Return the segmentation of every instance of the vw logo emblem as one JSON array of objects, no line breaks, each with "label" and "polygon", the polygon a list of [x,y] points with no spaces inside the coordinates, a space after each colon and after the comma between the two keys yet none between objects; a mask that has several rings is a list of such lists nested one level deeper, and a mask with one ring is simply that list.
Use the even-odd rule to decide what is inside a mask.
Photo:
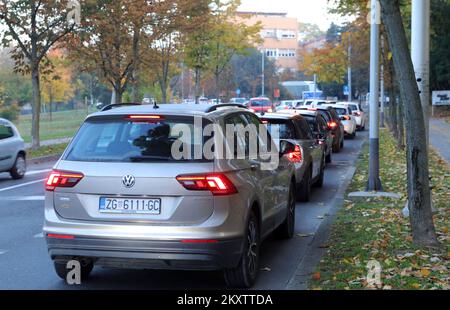
[{"label": "vw logo emblem", "polygon": [[123,177],[122,180],[123,185],[127,188],[130,188],[134,186],[135,182],[135,177],[131,175],[127,175]]}]

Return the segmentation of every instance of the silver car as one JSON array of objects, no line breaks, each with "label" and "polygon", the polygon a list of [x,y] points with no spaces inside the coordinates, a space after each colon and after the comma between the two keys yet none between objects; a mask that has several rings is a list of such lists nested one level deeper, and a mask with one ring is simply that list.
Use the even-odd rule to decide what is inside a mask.
[{"label": "silver car", "polygon": [[[190,152],[206,146],[205,141],[193,139],[178,132],[177,125],[195,131],[208,124],[216,125],[223,130],[229,125],[261,124],[258,144],[260,152],[264,152],[262,135],[267,133],[257,116],[244,107],[231,104],[213,105],[177,105],[165,104],[158,107],[146,106],[124,106],[93,114],[88,117],[46,180],[45,217],[44,231],[50,255],[58,275],[65,280],[68,271],[67,264],[71,259],[81,262],[81,278],[87,278],[94,265],[124,268],[200,270],[223,270],[227,284],[232,287],[251,287],[258,273],[259,251],[262,240],[275,231],[282,237],[290,238],[294,235],[295,212],[295,169],[286,157],[293,149],[289,143],[282,144],[280,153],[276,153],[280,165],[270,171],[262,168],[268,159],[249,159],[247,155],[240,159],[207,159],[202,156],[188,159],[174,159],[172,148],[177,141],[184,140],[182,151]],[[249,142],[246,135],[234,130],[234,143],[246,150]],[[276,148],[272,139],[266,142]],[[198,116],[203,124],[195,123]],[[212,139],[218,139],[220,135],[215,134]]]},{"label": "silver car", "polygon": [[24,140],[21,137],[19,132],[15,126],[9,121],[5,119],[0,119],[0,172],[9,172],[12,178],[17,179],[23,178],[26,172],[26,156]]},{"label": "silver car", "polygon": [[324,141],[315,138],[307,121],[300,115],[292,113],[275,113],[271,114],[266,114],[260,117],[263,123],[267,126],[270,132],[276,127],[280,133],[280,139],[286,140],[295,145],[295,151],[288,156],[289,160],[294,163],[296,169],[297,193],[297,198],[301,201],[306,202],[310,200],[311,190],[311,186],[322,187],[324,179],[324,170],[326,165],[325,160],[325,146]]}]

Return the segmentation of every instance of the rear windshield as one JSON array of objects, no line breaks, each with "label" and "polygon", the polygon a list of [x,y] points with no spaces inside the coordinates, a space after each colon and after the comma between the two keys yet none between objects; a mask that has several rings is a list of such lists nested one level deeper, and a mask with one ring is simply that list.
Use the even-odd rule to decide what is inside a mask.
[{"label": "rear windshield", "polygon": [[348,115],[347,110],[348,109],[342,108],[334,108],[337,113],[339,116]]},{"label": "rear windshield", "polygon": [[258,107],[264,107],[271,106],[271,102],[268,100],[251,100],[250,103],[251,106]]},{"label": "rear windshield", "polygon": [[330,122],[332,120],[331,116],[328,112],[323,110],[319,110],[319,112],[324,118],[327,122]]},{"label": "rear windshield", "polygon": [[[67,151],[64,159],[70,161],[101,162],[141,162],[164,161],[181,161],[178,159],[174,159],[172,155],[172,145],[177,140],[181,140],[185,146],[190,147],[190,155],[194,153],[195,147],[203,147],[204,139],[199,139],[200,141],[194,138],[194,118],[182,117],[167,118],[153,122],[143,122],[126,120],[122,117],[118,118],[116,117],[112,119],[94,119],[86,121],[82,126]],[[174,129],[174,125],[184,125],[183,127],[190,130],[191,134],[177,133]],[[193,160],[193,155],[190,158],[181,160]],[[202,125],[207,125],[204,121]]]},{"label": "rear windshield", "polygon": [[279,132],[279,135],[280,139],[296,139],[296,135],[294,127],[291,121],[287,120],[279,119],[263,119],[262,121],[266,126],[270,134],[273,136],[275,135],[275,128],[278,128]]}]

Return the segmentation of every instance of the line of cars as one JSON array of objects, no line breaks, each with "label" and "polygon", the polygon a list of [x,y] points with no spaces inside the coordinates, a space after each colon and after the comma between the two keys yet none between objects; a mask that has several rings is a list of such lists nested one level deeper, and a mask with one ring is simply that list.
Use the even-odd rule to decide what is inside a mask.
[{"label": "line of cars", "polygon": [[[272,233],[281,238],[292,238],[295,230],[296,201],[309,201],[312,187],[322,187],[324,180],[324,171],[327,162],[331,162],[333,149],[338,152],[343,145],[344,127],[335,110],[329,107],[290,109],[275,113],[261,109],[259,113],[253,113],[253,107],[266,108],[265,100],[252,100],[249,107],[238,104],[188,104],[181,106],[176,104],[154,105],[111,105],[96,113],[89,115],[45,181],[45,193],[44,232],[50,257],[53,261],[56,273],[65,280],[69,272],[68,263],[74,260],[80,262],[81,278],[85,280],[96,265],[117,268],[204,270],[223,270],[225,280],[229,287],[249,288],[254,284],[259,270],[260,245]],[[180,125],[191,130],[202,129],[211,124],[226,131],[231,124],[234,145],[244,150],[245,157],[230,158],[179,158],[173,155],[173,146],[179,140],[183,140],[183,152],[204,148],[208,141],[189,138],[177,131]],[[247,152],[252,142],[246,134],[235,128],[252,124],[259,126],[256,138],[258,156],[252,159]],[[275,150],[279,164],[271,169],[264,169],[268,149]],[[277,126],[280,133],[279,140],[265,139]],[[202,119],[201,129],[194,119],[198,117]],[[216,134],[211,136],[214,142],[221,136]]]}]

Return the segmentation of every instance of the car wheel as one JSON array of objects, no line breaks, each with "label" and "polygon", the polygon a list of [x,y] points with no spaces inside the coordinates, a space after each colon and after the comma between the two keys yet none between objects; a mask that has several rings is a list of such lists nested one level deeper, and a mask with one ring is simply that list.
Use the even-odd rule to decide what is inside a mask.
[{"label": "car wheel", "polygon": [[288,208],[286,218],[284,222],[277,228],[276,232],[275,232],[278,237],[285,239],[289,239],[293,237],[295,229],[295,213],[296,209],[295,194],[295,185],[291,184],[289,192],[288,203]]},{"label": "car wheel", "polygon": [[311,169],[308,168],[305,174],[298,192],[298,200],[302,202],[307,202],[310,200],[311,190]]},{"label": "car wheel", "polygon": [[326,157],[326,163],[331,163],[332,161],[332,152],[330,151],[328,155]]},{"label": "car wheel", "polygon": [[258,221],[254,213],[251,212],[248,220],[243,253],[239,263],[237,267],[230,269],[226,269],[224,272],[224,276],[227,286],[231,288],[250,288],[255,283],[259,268],[259,257],[260,237]]},{"label": "car wheel", "polygon": [[[54,262],[54,267],[57,274],[62,280],[67,281],[67,275],[70,271],[71,270],[67,268],[67,262]],[[94,266],[93,262],[81,260],[80,262],[81,272],[80,276],[82,281],[87,279],[92,271]]]},{"label": "car wheel", "polygon": [[21,179],[25,176],[26,170],[26,161],[24,155],[20,154],[17,157],[13,167],[10,171],[10,174],[13,179]]},{"label": "car wheel", "polygon": [[341,145],[339,141],[338,144],[337,142],[334,146],[333,144],[333,152],[338,153],[339,153],[341,149]]},{"label": "car wheel", "polygon": [[344,147],[344,138],[342,138],[342,141],[340,143],[340,148],[343,149]]},{"label": "car wheel", "polygon": [[356,129],[351,136],[351,139],[354,139],[356,136]]},{"label": "car wheel", "polygon": [[325,164],[325,160],[323,158],[322,161],[320,173],[319,177],[314,185],[314,186],[319,188],[323,187],[324,177]]}]

